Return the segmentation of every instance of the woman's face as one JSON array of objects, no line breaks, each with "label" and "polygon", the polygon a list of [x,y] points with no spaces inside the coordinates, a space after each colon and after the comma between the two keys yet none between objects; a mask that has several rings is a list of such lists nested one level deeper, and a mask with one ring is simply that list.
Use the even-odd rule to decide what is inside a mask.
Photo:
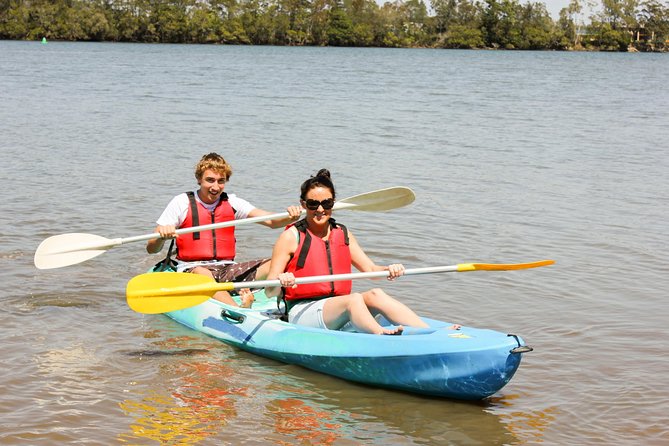
[{"label": "woman's face", "polygon": [[307,192],[305,200],[302,200],[302,207],[306,209],[307,213],[307,219],[317,224],[323,224],[328,222],[332,214],[332,207],[334,204],[334,200],[332,192],[327,188],[320,186],[311,189]]}]

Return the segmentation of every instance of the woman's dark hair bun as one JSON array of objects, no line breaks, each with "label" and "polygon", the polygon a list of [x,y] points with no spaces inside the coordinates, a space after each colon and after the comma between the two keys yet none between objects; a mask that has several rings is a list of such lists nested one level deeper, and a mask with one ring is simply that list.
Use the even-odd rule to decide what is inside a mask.
[{"label": "woman's dark hair bun", "polygon": [[306,199],[306,195],[309,190],[313,188],[318,186],[322,186],[328,188],[332,193],[334,199],[335,197],[335,190],[334,185],[331,179],[329,170],[324,168],[319,170],[315,176],[312,176],[304,182],[301,186],[301,190],[300,197],[302,200]]},{"label": "woman's dark hair bun", "polygon": [[316,175],[316,177],[325,177],[329,179],[332,178],[328,169],[322,168],[324,169],[320,169]]}]

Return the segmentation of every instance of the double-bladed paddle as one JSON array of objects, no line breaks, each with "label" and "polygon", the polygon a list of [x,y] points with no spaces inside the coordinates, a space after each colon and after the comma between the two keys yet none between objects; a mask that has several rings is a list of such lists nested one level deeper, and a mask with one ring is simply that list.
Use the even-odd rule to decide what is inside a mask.
[{"label": "double-bladed paddle", "polygon": [[[242,288],[259,288],[280,286],[279,280],[268,280],[244,282],[224,282],[218,283],[213,279],[207,276],[189,273],[159,272],[138,275],[129,281],[126,290],[127,301],[130,308],[140,313],[153,314],[162,313],[179,310],[197,305],[206,301],[219,291],[229,291]],[[526,269],[552,265],[555,260],[543,260],[529,263],[506,264],[465,263],[447,266],[406,269],[403,275],[411,275],[450,272],[486,271],[502,271]],[[296,284],[303,284],[346,280],[388,277],[389,271],[370,272],[316,276],[296,278]]]},{"label": "double-bladed paddle", "polygon": [[[82,233],[70,233],[53,236],[42,241],[35,252],[34,263],[38,269],[50,269],[63,267],[80,263],[93,258],[114,247],[129,243],[159,238],[161,234],[155,233],[125,238],[109,239],[98,235]],[[406,206],[414,201],[415,195],[411,189],[404,187],[391,187],[353,196],[337,201],[334,206],[333,210],[346,210],[379,212],[386,211]],[[178,229],[175,233],[182,234],[248,224],[287,217],[289,212],[284,212],[251,218],[211,224],[194,227]]]}]

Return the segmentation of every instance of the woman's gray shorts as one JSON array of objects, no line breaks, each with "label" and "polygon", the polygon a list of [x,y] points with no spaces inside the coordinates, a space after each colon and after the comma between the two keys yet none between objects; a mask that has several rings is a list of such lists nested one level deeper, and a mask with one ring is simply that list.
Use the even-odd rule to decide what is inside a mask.
[{"label": "woman's gray shorts", "polygon": [[[319,300],[302,302],[294,304],[288,314],[289,322],[298,325],[323,329],[329,329],[326,325],[323,319],[323,308],[326,302],[329,298],[324,298]],[[357,331],[351,322],[347,321],[341,328],[333,328],[336,330],[350,332],[355,332]]]},{"label": "woman's gray shorts", "polygon": [[288,313],[289,322],[294,324],[316,328],[327,329],[327,328],[323,320],[323,307],[327,299],[318,299],[320,300],[302,302],[295,304]]}]

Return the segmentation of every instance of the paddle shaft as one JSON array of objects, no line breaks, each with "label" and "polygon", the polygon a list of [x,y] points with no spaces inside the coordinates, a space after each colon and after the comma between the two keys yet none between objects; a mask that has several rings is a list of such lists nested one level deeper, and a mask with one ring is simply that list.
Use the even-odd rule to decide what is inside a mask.
[{"label": "paddle shaft", "polygon": [[[229,291],[242,288],[252,288],[275,287],[281,286],[280,280],[269,280],[245,282],[215,282],[213,278],[199,274],[164,272],[140,274],[129,281],[126,290],[128,305],[137,312],[149,314],[164,313],[194,306],[206,301],[219,291]],[[485,270],[492,271],[518,270],[545,266],[553,264],[554,260],[544,260],[529,263],[511,264],[490,264],[464,263],[455,265],[406,269],[403,274],[410,275],[449,272],[461,272]],[[386,271],[314,276],[296,278],[296,284],[303,284],[358,279],[387,277],[390,273]]]},{"label": "paddle shaft", "polygon": [[[266,221],[275,219],[284,218],[289,216],[288,212],[265,215],[255,217],[242,219],[204,225],[179,229],[174,232],[177,234],[185,234],[195,232],[218,229],[233,226],[238,226]],[[110,246],[118,246],[127,243],[142,241],[160,238],[160,234],[155,232],[154,233],[124,238],[119,238],[110,240],[113,242]]]},{"label": "paddle shaft", "polygon": [[[404,275],[415,275],[450,272],[463,272],[480,270],[495,271],[500,271],[524,269],[546,266],[555,263],[551,260],[546,260],[531,263],[513,264],[494,264],[464,263],[455,265],[415,268],[405,269]],[[368,279],[384,277],[389,277],[390,271],[381,271],[341,274],[304,277],[295,279],[296,285],[305,284],[348,280],[361,279]],[[242,282],[232,283],[233,289],[248,288],[259,288],[281,286],[280,280],[262,280],[264,281]]]},{"label": "paddle shaft", "polygon": [[[518,264],[488,264],[466,263],[454,265],[405,269],[404,276],[448,272],[462,272],[482,270],[493,271],[499,271],[525,269],[549,265],[554,263],[551,259],[537,262]],[[224,282],[218,283],[214,282],[180,287],[161,289],[160,294],[165,296],[182,294],[186,289],[190,292],[204,291],[212,294],[217,291],[227,291],[244,288],[261,288],[282,286],[279,280],[263,280],[259,281],[237,282]],[[368,272],[328,275],[303,277],[295,279],[296,285],[304,284],[350,280],[389,277],[389,271],[376,271]]]},{"label": "paddle shaft", "polygon": [[[93,258],[103,253],[107,250],[126,243],[156,239],[161,237],[158,232],[125,238],[117,238],[111,239],[92,234],[78,233],[63,234],[47,238],[39,245],[35,253],[34,260],[35,266],[40,269],[51,269],[76,264]],[[414,201],[415,196],[411,189],[404,187],[392,187],[348,197],[334,204],[334,210],[344,209],[356,211],[382,212],[408,205]],[[244,225],[289,217],[288,211],[282,213],[272,214],[187,228],[181,228],[175,231],[177,235],[193,232],[211,230],[227,227]]]},{"label": "paddle shaft", "polygon": [[[195,232],[218,229],[227,227],[244,225],[277,219],[285,218],[289,216],[289,212],[281,212],[283,213],[278,213],[243,219],[198,226],[178,229],[174,232],[177,234],[185,234]],[[119,239],[119,244],[159,238],[161,234],[155,233]],[[358,206],[354,203],[336,202],[332,210],[352,209]],[[300,215],[304,215],[306,212],[304,209]]]},{"label": "paddle shaft", "polygon": [[[288,217],[288,212],[272,214],[224,222],[210,224],[178,229],[175,232],[177,235],[223,228],[233,226],[239,226]],[[111,239],[108,247],[100,248],[99,244],[92,247],[96,249],[105,249],[124,244],[133,242],[144,241],[160,238],[160,233],[154,233],[124,238]],[[333,210],[353,208],[357,205],[350,203],[335,203]],[[82,250],[81,245],[75,250]],[[303,216],[306,211],[302,211]],[[68,252],[66,250],[61,252]]]},{"label": "paddle shaft", "polygon": [[[217,229],[234,226],[239,226],[288,217],[289,212],[283,212],[255,217],[210,224],[178,229],[175,231],[176,235]],[[107,249],[129,243],[141,241],[147,241],[152,239],[156,239],[161,237],[159,233],[155,232],[154,233],[122,238],[109,239],[109,244],[105,246],[100,246],[100,242],[89,246],[82,245],[73,247],[72,250],[64,249],[61,253],[71,252],[89,249]],[[333,210],[354,209],[358,206],[354,203],[348,203],[344,201],[335,203]],[[303,209],[302,216],[306,213]]]},{"label": "paddle shaft", "polygon": [[[65,254],[86,251],[104,252],[104,251],[127,243],[157,239],[161,237],[160,233],[155,232],[153,233],[123,238],[106,239],[96,238],[96,240],[90,243],[75,243],[68,247],[60,247],[54,254]],[[238,226],[261,222],[280,218],[284,218],[288,216],[288,212],[285,212],[229,221],[179,229],[174,232],[177,234],[183,234],[216,229],[233,226]],[[343,207],[349,207],[345,203]],[[67,263],[63,266],[66,266],[71,263]],[[88,259],[86,258],[81,261]]]},{"label": "paddle shaft", "polygon": [[[295,279],[296,285],[305,284],[350,280],[380,278],[389,276],[389,271],[376,271],[374,272],[368,272],[328,275],[304,277]],[[430,267],[406,269],[403,275],[413,275],[457,271],[457,264],[452,266]],[[281,286],[280,280],[260,280],[262,281],[242,282],[233,282],[233,289],[248,288],[260,288]]]}]

